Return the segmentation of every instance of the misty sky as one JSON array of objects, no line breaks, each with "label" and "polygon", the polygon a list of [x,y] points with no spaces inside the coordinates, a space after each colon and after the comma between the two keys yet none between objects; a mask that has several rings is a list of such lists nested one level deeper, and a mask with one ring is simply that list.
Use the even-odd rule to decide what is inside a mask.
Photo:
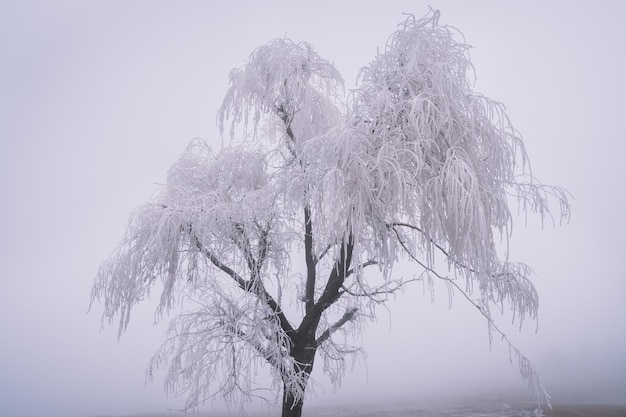
[{"label": "misty sky", "polygon": [[[164,326],[154,327],[150,304],[137,310],[126,334],[117,342],[115,326],[100,330],[100,305],[87,315],[89,292],[97,269],[122,237],[129,212],[157,192],[167,170],[193,137],[205,137],[217,147],[223,143],[214,121],[232,68],[241,66],[253,48],[281,36],[312,43],[320,55],[334,62],[351,88],[359,68],[370,62],[403,17],[402,12],[425,15],[429,5],[441,11],[441,22],[460,28],[469,44],[478,79],[475,90],[505,104],[513,124],[523,135],[535,175],[545,183],[564,186],[574,195],[572,222],[560,227],[517,217],[512,242],[512,258],[532,265],[541,301],[539,327],[528,321],[519,334],[513,326],[510,338],[542,368],[547,386],[626,386],[626,275],[623,264],[626,230],[624,215],[625,161],[624,98],[626,94],[626,3],[581,1],[544,2],[456,1],[223,1],[19,1],[0,3],[0,174],[2,202],[0,209],[0,413],[9,416],[73,417],[158,411],[182,406],[179,400],[164,397],[161,379],[144,386],[144,368],[161,341]],[[320,371],[313,374],[322,384],[314,403],[400,395],[431,395],[487,382],[480,388],[521,387],[516,365],[509,365],[505,346],[496,339],[490,352],[485,322],[458,297],[449,312],[447,294],[441,290],[434,305],[417,287],[408,289],[358,340],[369,353],[368,361],[346,377],[342,390],[333,394]]]}]

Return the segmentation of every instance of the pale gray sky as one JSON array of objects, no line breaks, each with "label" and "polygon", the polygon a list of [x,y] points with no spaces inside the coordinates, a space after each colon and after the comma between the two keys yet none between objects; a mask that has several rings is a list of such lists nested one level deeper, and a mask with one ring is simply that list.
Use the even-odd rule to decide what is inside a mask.
[{"label": "pale gray sky", "polygon": [[[118,344],[113,327],[99,332],[100,308],[86,315],[92,281],[98,267],[120,240],[130,211],[153,195],[169,167],[192,137],[203,137],[221,144],[214,117],[227,85],[228,71],[242,64],[253,48],[281,35],[311,43],[342,72],[348,88],[353,85],[359,67],[368,63],[402,19],[402,12],[425,15],[429,5],[442,11],[441,21],[460,28],[470,45],[478,79],[475,89],[505,104],[514,125],[524,136],[535,174],[544,182],[564,186],[574,195],[572,220],[568,226],[554,228],[518,218],[513,239],[513,258],[529,263],[536,271],[535,282],[541,297],[539,332],[533,322],[509,336],[542,367],[548,388],[564,383],[626,385],[626,274],[621,263],[626,232],[623,210],[625,136],[623,126],[626,62],[626,7],[623,2],[564,1],[560,2],[442,1],[231,1],[225,2],[105,1],[22,1],[0,3],[0,178],[2,190],[0,260],[0,400],[2,415],[72,417],[141,412],[180,406],[180,401],[165,398],[160,379],[144,387],[144,367],[161,340],[163,327],[153,328],[150,308],[141,308]],[[520,386],[516,366],[509,365],[503,346],[496,341],[490,354],[485,323],[457,297],[452,312],[448,310],[444,291],[433,305],[415,289],[407,291],[376,326],[367,328],[361,341],[370,355],[366,364],[347,377],[340,393],[318,391],[317,403],[369,397],[441,392],[448,387],[476,386],[476,380],[494,381],[491,386]]]}]

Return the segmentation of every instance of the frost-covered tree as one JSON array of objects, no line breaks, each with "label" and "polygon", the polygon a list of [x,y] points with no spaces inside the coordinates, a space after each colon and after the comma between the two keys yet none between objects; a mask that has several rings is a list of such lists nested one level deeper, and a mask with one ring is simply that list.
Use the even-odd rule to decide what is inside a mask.
[{"label": "frost-covered tree", "polygon": [[[230,144],[215,154],[203,140],[194,140],[169,170],[166,183],[158,196],[132,213],[125,239],[99,270],[92,292],[92,302],[104,303],[103,321],[119,320],[119,334],[127,328],[133,306],[149,296],[155,286],[160,290],[157,317],[163,317],[177,304],[186,308],[172,321],[167,339],[150,363],[148,373],[159,367],[167,368],[166,391],[187,396],[187,407],[194,407],[216,396],[240,405],[256,394],[253,382],[260,364],[269,367],[277,393],[282,393],[283,416],[300,416],[316,358],[334,385],[340,385],[342,376],[362,351],[349,343],[364,319],[373,319],[376,307],[409,282],[442,280],[479,309],[493,333],[501,335],[518,361],[522,377],[541,390],[533,364],[512,345],[492,320],[491,306],[508,307],[519,321],[537,316],[537,295],[526,265],[509,262],[506,242],[510,239],[512,216],[508,201],[517,202],[521,211],[551,217],[548,199],[560,204],[557,220],[569,217],[567,194],[559,188],[543,186],[531,174],[521,137],[512,127],[502,105],[473,91],[473,69],[466,45],[455,40],[458,31],[439,23],[439,12],[432,11],[422,19],[407,18],[389,40],[383,52],[362,69],[356,89],[344,95],[342,78],[334,66],[316,53],[311,45],[279,38],[253,51],[245,67],[231,71],[229,89],[217,116],[220,129],[231,136]],[[399,261],[413,267],[406,277],[394,270]]]}]

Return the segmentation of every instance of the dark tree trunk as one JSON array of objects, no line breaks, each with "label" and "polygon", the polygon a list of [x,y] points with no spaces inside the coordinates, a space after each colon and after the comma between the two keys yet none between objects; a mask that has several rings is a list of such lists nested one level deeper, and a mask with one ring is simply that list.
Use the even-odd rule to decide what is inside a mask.
[{"label": "dark tree trunk", "polygon": [[[303,334],[299,334],[292,338],[293,346],[292,344],[291,354],[299,371],[304,373],[307,376],[302,389],[306,391],[306,383],[313,369],[317,346],[315,336],[315,330],[319,322],[318,318],[308,330]],[[293,395],[284,388],[283,391],[282,417],[301,417],[303,407],[304,403],[304,399],[295,399]]]},{"label": "dark tree trunk", "polygon": [[302,409],[304,404],[303,400],[295,401],[294,397],[289,393],[284,390],[283,396],[282,413],[282,417],[301,417]]},{"label": "dark tree trunk", "polygon": [[[313,368],[318,342],[316,335],[322,313],[341,296],[340,289],[350,268],[353,245],[352,235],[349,238],[347,244],[342,244],[341,252],[329,277],[323,292],[317,302],[315,302],[315,284],[316,276],[315,261],[312,255],[313,233],[310,209],[305,206],[305,223],[306,227],[305,240],[305,250],[307,254],[307,276],[305,308],[306,313],[299,327],[295,330],[290,331],[291,343],[290,355],[294,360],[295,371],[306,374],[301,388],[304,394],[308,380]],[[304,403],[304,398],[296,399],[293,394],[284,387],[283,392],[282,417],[301,417]],[[328,328],[320,340],[320,343],[331,334]],[[354,313],[347,313],[345,321],[340,323],[339,327],[350,319]]]}]

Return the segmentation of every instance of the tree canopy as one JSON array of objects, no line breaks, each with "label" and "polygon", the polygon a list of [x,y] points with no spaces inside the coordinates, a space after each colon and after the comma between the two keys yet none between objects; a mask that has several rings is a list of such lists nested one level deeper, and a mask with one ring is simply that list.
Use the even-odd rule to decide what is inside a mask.
[{"label": "tree canopy", "polygon": [[[533,176],[520,134],[512,127],[503,105],[473,91],[474,73],[467,46],[456,29],[439,23],[439,12],[433,11],[419,20],[409,15],[370,64],[361,69],[357,88],[346,93],[341,76],[331,62],[320,57],[310,44],[280,37],[253,51],[246,64],[230,73],[230,85],[218,114],[219,129],[232,140],[217,153],[204,141],[195,138],[167,173],[167,182],[155,198],[132,212],[124,241],[98,271],[91,300],[104,302],[103,320],[119,320],[119,335],[128,327],[132,308],[159,287],[158,317],[162,317],[181,302],[189,309],[172,321],[170,336],[151,362],[150,368],[165,366],[167,391],[187,395],[189,408],[217,395],[235,403],[256,394],[251,383],[260,364],[268,363],[276,388],[283,393],[284,415],[298,415],[305,393],[316,354],[323,360],[323,370],[337,386],[351,359],[361,351],[349,343],[350,333],[359,331],[362,319],[375,317],[375,307],[412,280],[442,280],[459,291],[484,314],[492,331],[500,332],[491,317],[491,305],[505,305],[519,321],[537,316],[538,298],[526,265],[509,261],[508,246],[512,223],[511,203],[517,203],[520,209],[556,221],[569,218],[567,194],[562,188],[545,186]],[[536,384],[534,365],[512,346],[523,377]],[[411,276],[397,274],[393,268],[401,262],[413,266]],[[552,218],[550,200],[559,204],[559,211]]]}]

